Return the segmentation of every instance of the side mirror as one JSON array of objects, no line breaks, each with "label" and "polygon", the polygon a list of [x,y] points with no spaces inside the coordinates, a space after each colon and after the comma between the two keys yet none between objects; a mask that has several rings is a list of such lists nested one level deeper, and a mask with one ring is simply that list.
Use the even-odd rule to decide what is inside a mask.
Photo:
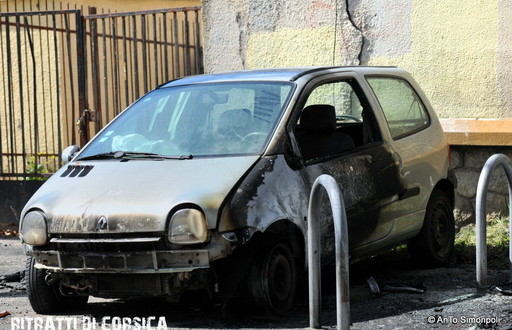
[{"label": "side mirror", "polygon": [[64,164],[70,161],[76,154],[80,149],[77,145],[72,145],[67,147],[62,151],[61,158]]}]

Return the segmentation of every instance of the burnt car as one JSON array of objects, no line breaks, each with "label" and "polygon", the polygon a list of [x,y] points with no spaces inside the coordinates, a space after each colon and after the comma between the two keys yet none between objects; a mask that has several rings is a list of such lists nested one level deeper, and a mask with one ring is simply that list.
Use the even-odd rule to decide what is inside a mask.
[{"label": "burnt car", "polygon": [[[89,296],[110,297],[159,296],[175,302],[188,290],[206,290],[215,299],[226,301],[236,293],[249,294],[255,302],[272,312],[286,311],[293,302],[301,274],[306,267],[305,256],[308,199],[312,184],[320,174],[329,174],[337,181],[343,193],[348,220],[351,261],[371,256],[406,242],[415,260],[434,266],[447,262],[453,250],[454,236],[453,202],[454,183],[449,172],[449,149],[439,122],[425,95],[407,72],[399,68],[381,67],[310,67],[246,71],[185,77],[166,83],[142,97],[118,116],[81,150],[75,145],[63,151],[64,164],[32,197],[21,214],[20,233],[28,255],[27,267],[28,295],[33,309],[39,313],[51,313],[85,304]],[[323,252],[327,257],[333,250],[333,233],[329,205],[326,197],[322,220]]]}]

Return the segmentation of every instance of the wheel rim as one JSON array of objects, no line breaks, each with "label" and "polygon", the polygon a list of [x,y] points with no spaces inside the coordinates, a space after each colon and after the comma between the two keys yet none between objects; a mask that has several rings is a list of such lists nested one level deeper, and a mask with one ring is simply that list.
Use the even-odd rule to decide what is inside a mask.
[{"label": "wheel rim", "polygon": [[264,253],[259,256],[263,257],[253,265],[253,270],[251,276],[251,285],[253,297],[258,304],[266,309],[269,313],[281,314],[287,311],[291,306],[294,300],[297,282],[295,262],[291,252],[286,244],[278,244],[269,249]]},{"label": "wheel rim", "polygon": [[285,302],[286,302],[291,293],[292,281],[292,276],[293,276],[290,263],[284,255],[277,251],[270,256],[268,272],[269,295],[271,299],[272,305],[280,305]]},{"label": "wheel rim", "polygon": [[439,256],[443,256],[449,253],[450,246],[451,233],[451,229],[449,216],[447,213],[447,209],[443,203],[438,203],[433,210],[431,226],[432,240],[434,249],[436,250]]}]

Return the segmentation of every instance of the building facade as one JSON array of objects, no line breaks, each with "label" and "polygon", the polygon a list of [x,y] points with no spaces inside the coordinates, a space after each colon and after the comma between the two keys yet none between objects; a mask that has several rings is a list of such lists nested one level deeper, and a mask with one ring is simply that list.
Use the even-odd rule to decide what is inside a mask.
[{"label": "building facade", "polygon": [[[474,220],[474,207],[478,175],[487,157],[497,152],[512,156],[512,108],[512,26],[509,22],[512,17],[512,2],[505,0],[473,0],[462,2],[454,0],[439,2],[424,0],[387,1],[383,0],[298,0],[276,1],[254,0],[203,0],[204,54],[205,72],[212,72],[269,67],[324,65],[375,65],[403,67],[412,73],[424,90],[442,121],[448,139],[452,147],[454,170],[459,182],[457,192],[456,213],[460,225]],[[508,209],[507,184],[502,169],[498,169],[490,188],[488,212],[505,214]]]}]

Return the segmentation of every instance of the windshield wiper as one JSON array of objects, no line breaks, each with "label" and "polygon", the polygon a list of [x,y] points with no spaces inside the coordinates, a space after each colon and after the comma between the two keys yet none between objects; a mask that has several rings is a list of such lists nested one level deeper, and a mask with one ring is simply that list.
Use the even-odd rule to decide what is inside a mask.
[{"label": "windshield wiper", "polygon": [[193,157],[192,155],[188,155],[172,156],[164,155],[153,153],[145,152],[119,151],[115,153],[114,152],[113,158],[130,159],[142,159],[146,158],[153,159],[174,159],[181,160],[192,159]]},{"label": "windshield wiper", "polygon": [[181,160],[192,159],[193,155],[170,156],[153,153],[145,152],[123,151],[112,151],[84,157],[77,159],[78,160],[89,160],[112,159],[174,159]]},{"label": "windshield wiper", "polygon": [[76,161],[85,160],[93,160],[108,159],[113,159],[116,152],[103,152],[105,153],[94,154],[96,155],[87,156],[77,159],[76,160]]}]

